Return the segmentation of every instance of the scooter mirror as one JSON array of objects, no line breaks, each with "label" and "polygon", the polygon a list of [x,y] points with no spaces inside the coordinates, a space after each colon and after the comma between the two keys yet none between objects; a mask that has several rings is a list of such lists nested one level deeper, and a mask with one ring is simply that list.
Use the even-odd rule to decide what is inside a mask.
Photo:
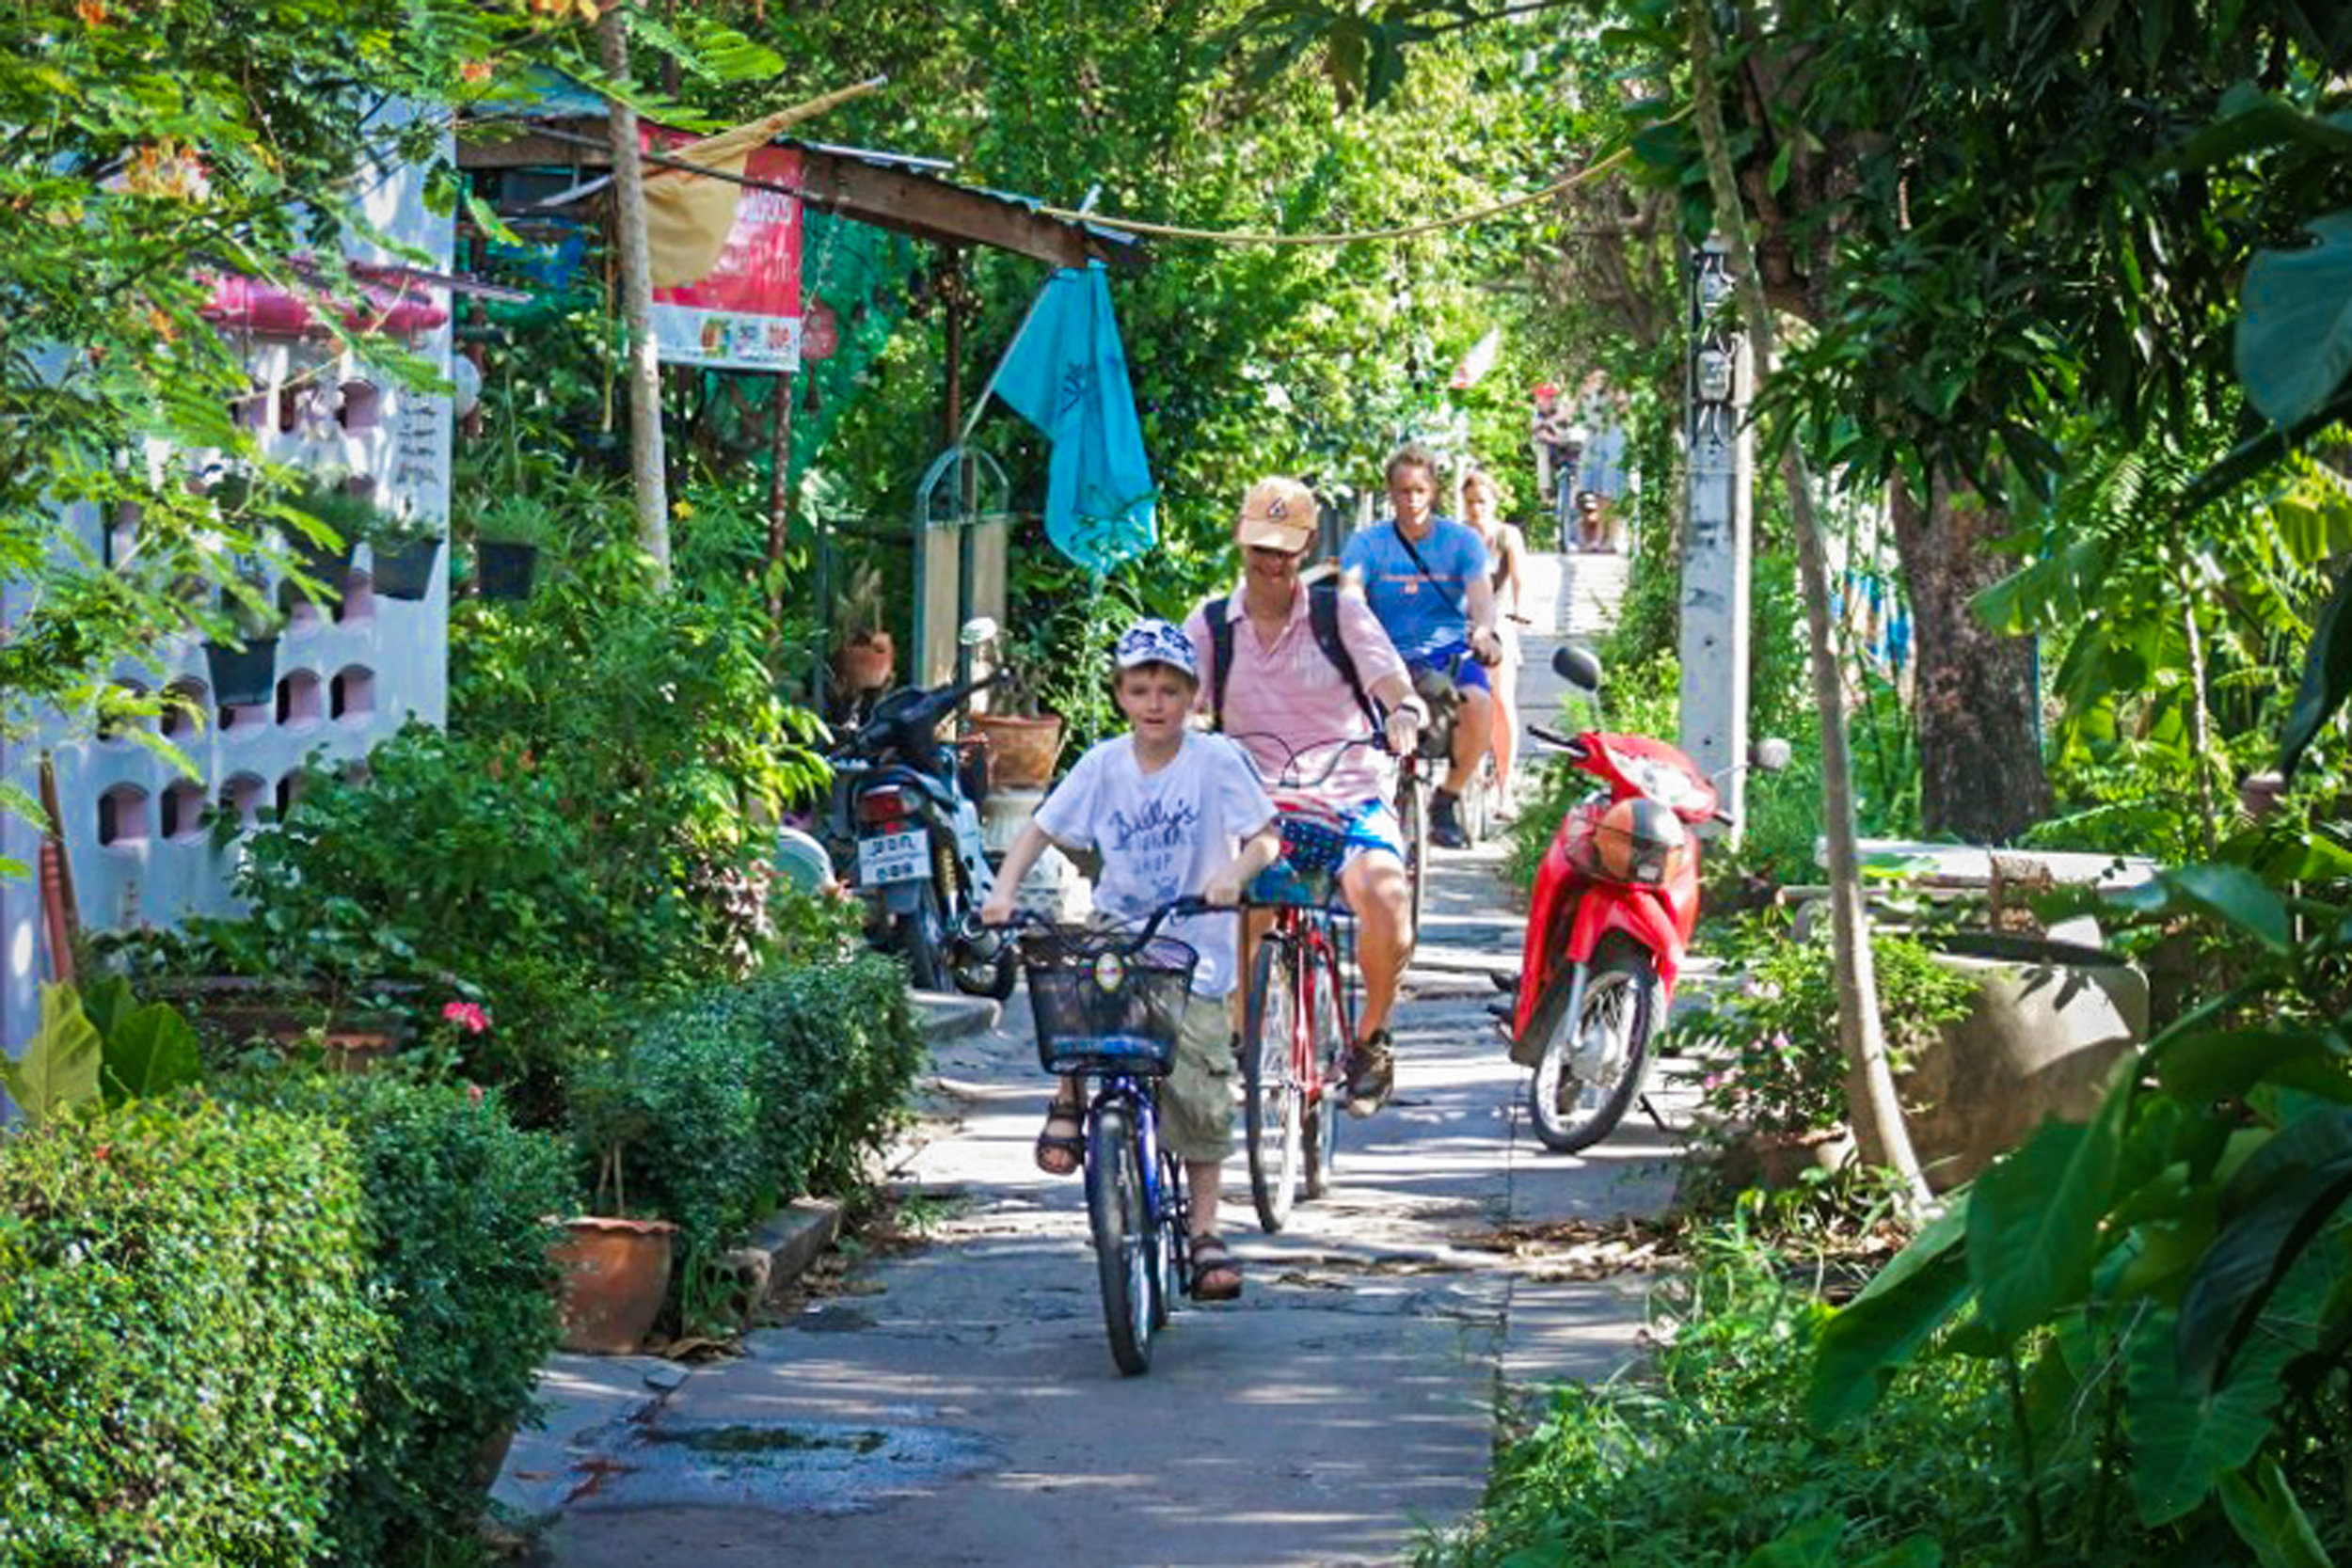
[{"label": "scooter mirror", "polygon": [[1554,671],[1572,685],[1589,693],[1597,691],[1601,680],[1601,667],[1597,657],[1591,649],[1581,644],[1568,643],[1554,651],[1551,661]]},{"label": "scooter mirror", "polygon": [[1763,771],[1775,773],[1785,768],[1790,760],[1791,751],[1790,743],[1784,738],[1773,736],[1757,740],[1753,749],[1753,760],[1756,768]]},{"label": "scooter mirror", "polygon": [[958,637],[959,645],[967,649],[978,647],[994,640],[999,634],[998,625],[989,616],[977,616],[961,625]]}]

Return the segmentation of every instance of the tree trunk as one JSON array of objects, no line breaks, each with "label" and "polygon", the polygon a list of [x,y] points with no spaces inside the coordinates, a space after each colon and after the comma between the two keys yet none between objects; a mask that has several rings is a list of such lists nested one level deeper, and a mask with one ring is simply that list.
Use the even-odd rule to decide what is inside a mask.
[{"label": "tree trunk", "polygon": [[[670,579],[670,547],[660,365],[651,327],[651,288],[638,120],[633,108],[620,99],[608,99],[608,122],[614,174],[615,230],[628,339],[628,379],[631,423],[631,467],[641,545],[654,563],[660,585],[666,589]],[[600,17],[598,36],[602,65],[616,84],[629,80],[624,6],[612,3]]]},{"label": "tree trunk", "polygon": [[1922,830],[1979,844],[2009,844],[2051,812],[2052,797],[2038,743],[2033,640],[1996,634],[1969,607],[1976,594],[2012,572],[2017,562],[1988,547],[2008,530],[2005,515],[1966,496],[1956,497],[1947,480],[1937,476],[1925,507],[1899,477],[1891,490],[1891,515],[1913,613],[1915,707],[1920,754]]},{"label": "tree trunk", "polygon": [[[1841,671],[1834,644],[1826,554],[1800,446],[1792,439],[1783,447],[1782,464],[1797,541],[1809,631],[1809,665],[1820,732],[1823,800],[1835,976],[1840,1040],[1848,1060],[1849,1117],[1864,1159],[1896,1172],[1913,1207],[1923,1207],[1931,1196],[1909,1138],[1888,1061],[1861,883]],[[1717,220],[1730,249],[1734,281],[1760,383],[1768,383],[1776,366],[1776,331],[1736,181],[1714,77],[1715,37],[1706,0],[1690,0],[1688,10],[1695,121],[1704,149]]]}]

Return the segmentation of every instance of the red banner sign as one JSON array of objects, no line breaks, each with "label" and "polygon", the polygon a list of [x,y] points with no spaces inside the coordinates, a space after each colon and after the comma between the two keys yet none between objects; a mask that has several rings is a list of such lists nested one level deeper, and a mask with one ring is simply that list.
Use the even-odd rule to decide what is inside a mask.
[{"label": "red banner sign", "polygon": [[[653,326],[660,359],[670,363],[789,372],[799,365],[801,330],[801,201],[782,191],[746,186],[741,191],[735,223],[716,268],[696,283],[653,292]],[[797,188],[801,164],[796,150],[763,146],[751,151],[745,171],[748,179]],[[661,139],[673,145],[691,139],[664,133]]]}]

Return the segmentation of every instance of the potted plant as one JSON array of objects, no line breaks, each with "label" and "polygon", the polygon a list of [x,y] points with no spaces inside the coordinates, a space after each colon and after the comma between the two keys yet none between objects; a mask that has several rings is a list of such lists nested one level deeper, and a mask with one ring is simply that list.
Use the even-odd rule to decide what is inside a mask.
[{"label": "potted plant", "polygon": [[422,600],[430,591],[443,532],[440,523],[430,517],[379,511],[367,533],[372,554],[372,574],[375,590],[387,598],[411,602]]},{"label": "potted plant", "polygon": [[478,593],[485,598],[518,599],[529,597],[538,551],[554,540],[556,521],[544,499],[522,494],[501,494],[491,500],[477,516],[473,530],[478,571]]},{"label": "potted plant", "polygon": [[615,1354],[634,1353],[649,1333],[667,1297],[676,1227],[668,1221],[628,1217],[625,1183],[626,1147],[647,1131],[649,1119],[631,1090],[625,1060],[612,1058],[582,1069],[575,1077],[569,1099],[571,1119],[581,1145],[595,1155],[597,1172],[592,1212],[564,1219],[565,1238],[550,1248],[550,1257],[562,1274],[561,1307],[564,1348],[579,1352]]},{"label": "potted plant", "polygon": [[1050,779],[1063,741],[1063,721],[1058,715],[1040,709],[1052,667],[1051,622],[1041,620],[1026,637],[1016,642],[1000,637],[985,646],[997,677],[989,689],[990,711],[973,714],[972,722],[987,742],[991,785],[1012,789],[1041,789]]},{"label": "potted plant", "polygon": [[883,578],[879,569],[867,562],[851,571],[837,608],[840,642],[833,660],[835,678],[844,694],[851,699],[889,685],[895,667],[895,643],[885,623],[886,608]]},{"label": "potted plant", "polygon": [[205,644],[210,679],[218,703],[224,706],[248,705],[268,701],[274,689],[276,649],[286,618],[270,594],[267,582],[258,571],[249,569],[222,583],[218,610],[230,632],[229,640],[209,639]]},{"label": "potted plant", "polygon": [[299,522],[285,531],[288,546],[307,574],[337,584],[348,571],[357,545],[377,526],[381,512],[368,493],[373,483],[363,477],[313,472],[285,498],[286,508],[314,527],[306,528]]}]

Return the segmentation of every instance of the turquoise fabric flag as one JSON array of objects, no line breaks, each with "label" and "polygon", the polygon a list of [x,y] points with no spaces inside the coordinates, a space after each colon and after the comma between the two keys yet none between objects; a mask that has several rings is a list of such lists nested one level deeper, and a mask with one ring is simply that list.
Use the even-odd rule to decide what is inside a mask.
[{"label": "turquoise fabric flag", "polygon": [[1059,269],[1048,282],[994,374],[994,394],[1044,433],[1052,443],[1044,521],[1049,538],[1068,558],[1097,574],[1142,553],[1156,542],[1155,495],[1103,263],[1093,261],[1085,269]]}]

